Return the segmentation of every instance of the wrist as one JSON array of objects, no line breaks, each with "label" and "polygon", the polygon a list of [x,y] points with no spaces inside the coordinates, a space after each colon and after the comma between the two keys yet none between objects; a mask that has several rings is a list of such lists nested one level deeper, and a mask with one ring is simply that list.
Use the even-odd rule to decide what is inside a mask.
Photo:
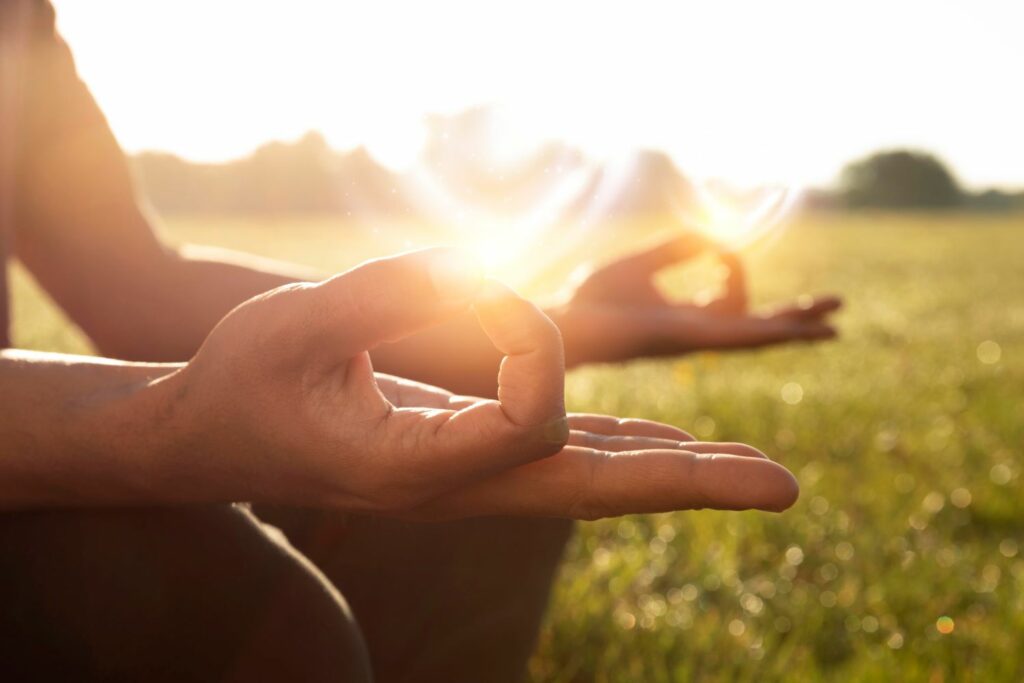
[{"label": "wrist", "polygon": [[[70,422],[72,444],[84,457],[83,467],[90,473],[106,473],[97,479],[83,475],[84,496],[112,504],[163,504],[195,502],[198,491],[189,486],[188,444],[193,422],[187,412],[181,364],[129,366],[123,382],[104,386],[86,394],[75,401]],[[97,490],[89,491],[90,481]]]}]

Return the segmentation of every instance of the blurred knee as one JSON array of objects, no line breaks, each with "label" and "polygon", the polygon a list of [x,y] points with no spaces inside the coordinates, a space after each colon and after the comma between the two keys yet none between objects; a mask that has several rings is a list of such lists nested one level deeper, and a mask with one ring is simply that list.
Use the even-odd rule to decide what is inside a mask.
[{"label": "blurred knee", "polygon": [[[210,507],[0,514],[0,537],[11,556],[2,571],[4,601],[14,609],[0,619],[2,630],[13,632],[15,640],[33,641],[52,656],[35,664],[62,669],[77,678],[248,679],[299,677],[305,680],[370,680],[364,645],[348,609],[331,585],[303,558],[282,541],[274,538],[245,510],[229,506]],[[31,658],[20,657],[22,664],[32,665]],[[10,628],[19,622],[28,628]]]}]

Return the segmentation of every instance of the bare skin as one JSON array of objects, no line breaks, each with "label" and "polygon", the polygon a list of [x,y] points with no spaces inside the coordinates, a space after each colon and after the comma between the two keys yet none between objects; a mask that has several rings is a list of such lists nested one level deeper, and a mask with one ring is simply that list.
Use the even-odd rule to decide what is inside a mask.
[{"label": "bare skin", "polygon": [[[667,425],[594,416],[566,416],[563,404],[563,354],[559,330],[537,308],[496,283],[486,281],[456,251],[427,250],[368,263],[319,284],[289,284],[247,301],[222,319],[187,364],[142,364],[6,352],[0,361],[0,378],[11,407],[0,422],[0,440],[9,446],[0,477],[0,505],[18,507],[218,502],[238,500],[309,505],[430,519],[496,514],[562,516],[586,519],[635,512],[698,508],[782,510],[794,502],[798,490],[791,474],[747,445],[693,443],[687,434]],[[455,397],[442,390],[373,373],[367,351],[471,309],[485,334],[504,357],[498,375],[497,400]]]}]

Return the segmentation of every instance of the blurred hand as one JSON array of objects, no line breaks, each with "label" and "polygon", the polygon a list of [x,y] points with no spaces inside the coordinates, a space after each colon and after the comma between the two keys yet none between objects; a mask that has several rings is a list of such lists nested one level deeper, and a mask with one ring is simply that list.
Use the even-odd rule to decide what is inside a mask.
[{"label": "blurred hand", "polygon": [[[537,308],[497,283],[487,282],[454,250],[434,249],[369,262],[323,283],[284,286],[240,305],[217,326],[191,362],[155,385],[174,400],[164,411],[179,448],[175,452],[186,498],[301,504],[427,518],[502,514],[589,517],[701,507],[783,509],[796,499],[796,484],[789,472],[746,445],[693,443],[686,433],[663,425],[598,416],[565,416],[563,404],[563,358],[558,329]],[[497,401],[454,396],[432,387],[373,374],[367,350],[436,323],[471,306],[492,342],[505,356],[498,374]]]},{"label": "blurred hand", "polygon": [[[753,348],[796,341],[815,341],[836,337],[836,329],[827,322],[827,316],[841,307],[841,300],[833,296],[811,299],[763,313],[749,312],[743,266],[737,255],[722,250],[701,236],[692,233],[668,240],[652,248],[619,259],[593,271],[576,288],[567,304],[556,313],[563,335],[570,364],[593,361],[618,361],[640,356],[674,355],[700,350]],[[723,295],[705,304],[671,301],[655,286],[654,277],[660,271],[708,250],[715,251],[728,271]]]}]

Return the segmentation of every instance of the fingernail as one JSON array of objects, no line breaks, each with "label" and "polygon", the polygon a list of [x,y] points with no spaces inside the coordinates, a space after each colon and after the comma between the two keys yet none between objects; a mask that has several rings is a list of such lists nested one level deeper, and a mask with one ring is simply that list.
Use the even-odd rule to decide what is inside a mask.
[{"label": "fingernail", "polygon": [[570,429],[567,417],[563,417],[553,420],[545,424],[542,429],[542,438],[548,443],[565,445],[567,443],[570,435]]},{"label": "fingernail", "polygon": [[432,257],[429,268],[433,286],[442,301],[453,304],[470,302],[475,297],[483,282],[483,270],[479,262],[470,253],[454,249],[445,249],[440,251]]}]

